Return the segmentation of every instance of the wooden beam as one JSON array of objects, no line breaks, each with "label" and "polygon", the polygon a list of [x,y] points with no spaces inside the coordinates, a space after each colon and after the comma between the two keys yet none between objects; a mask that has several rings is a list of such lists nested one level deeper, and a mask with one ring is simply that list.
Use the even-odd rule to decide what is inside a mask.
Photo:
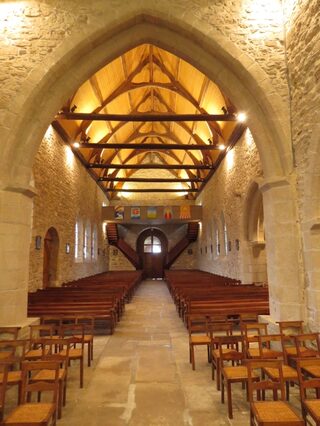
[{"label": "wooden beam", "polygon": [[207,145],[185,144],[178,144],[142,143],[100,143],[102,144],[96,143],[90,143],[80,142],[80,148],[101,149],[101,150],[106,149],[128,149],[141,150],[139,149],[146,150],[220,150],[216,145]]},{"label": "wooden beam", "polygon": [[132,189],[126,189],[118,188],[120,189],[112,188],[105,188],[104,191],[107,192],[140,192],[144,193],[149,192],[176,192],[180,193],[189,192],[193,193],[194,192],[198,192],[198,189],[191,189],[189,188],[185,189],[181,189],[163,188],[165,189],[156,188]]},{"label": "wooden beam", "polygon": [[171,183],[180,182],[200,182],[200,183],[205,181],[205,179],[201,178],[189,178],[191,179],[185,178],[132,178],[130,177],[124,178],[102,177],[101,176],[98,180],[98,181],[113,182],[144,182],[142,183],[151,182]]},{"label": "wooden beam", "polygon": [[129,164],[131,165],[125,164],[108,164],[92,163],[87,165],[88,168],[112,169],[137,169],[135,170],[144,169],[177,169],[182,170],[186,169],[203,170],[210,170],[214,169],[214,165],[184,165],[178,164],[180,165],[158,164]]},{"label": "wooden beam", "polygon": [[234,114],[164,114],[147,114],[143,113],[133,114],[103,114],[85,113],[65,112],[61,112],[56,117],[56,119],[73,120],[107,121],[132,122],[167,122],[174,121],[178,122],[185,121],[185,122],[192,121],[236,121],[237,119]]}]

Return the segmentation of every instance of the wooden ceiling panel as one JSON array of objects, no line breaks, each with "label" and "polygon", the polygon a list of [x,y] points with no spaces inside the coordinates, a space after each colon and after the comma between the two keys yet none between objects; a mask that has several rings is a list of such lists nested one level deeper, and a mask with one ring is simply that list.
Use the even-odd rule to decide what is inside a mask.
[{"label": "wooden ceiling panel", "polygon": [[[127,52],[104,67],[96,73],[78,89],[73,98],[63,107],[53,123],[67,142],[80,141],[79,157],[97,180],[102,189],[115,185],[121,189],[127,184],[119,181],[109,182],[114,178],[129,178],[135,176],[154,177],[155,171],[151,168],[157,166],[157,176],[161,174],[188,179],[199,177],[203,178],[205,182],[185,183],[182,187],[193,185],[202,188],[214,171],[214,165],[218,166],[226,153],[217,149],[218,144],[222,142],[232,147],[243,133],[245,126],[240,126],[235,120],[236,109],[221,91],[218,86],[190,64],[171,53],[150,44],[143,44]],[[140,168],[140,172],[130,168],[121,168],[128,165]],[[207,149],[190,150],[195,145]],[[98,181],[99,177],[108,177],[108,181]],[[117,144],[115,149],[109,149],[108,144]],[[110,197],[116,197],[117,193],[106,193]],[[215,114],[209,120],[205,114]],[[189,119],[180,117],[181,114],[187,114]],[[163,145],[171,144],[169,148],[162,149]],[[133,148],[126,146],[120,145],[131,143]],[[161,114],[173,116],[159,118]],[[90,114],[85,116],[75,114],[80,113]],[[137,121],[131,118],[138,114]],[[176,165],[183,168],[176,170]],[[177,183],[180,189],[182,183]],[[148,168],[141,169],[140,165]],[[118,166],[112,169],[112,165]],[[177,148],[171,145],[176,144]]]}]

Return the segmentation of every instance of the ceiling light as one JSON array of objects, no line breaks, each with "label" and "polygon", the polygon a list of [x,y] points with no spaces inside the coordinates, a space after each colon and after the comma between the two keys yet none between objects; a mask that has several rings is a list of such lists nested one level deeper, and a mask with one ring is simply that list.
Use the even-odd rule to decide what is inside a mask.
[{"label": "ceiling light", "polygon": [[242,112],[241,112],[237,114],[237,121],[241,122],[245,122],[247,118],[246,114]]},{"label": "ceiling light", "polygon": [[218,144],[218,149],[222,151],[226,148],[224,144],[220,144],[219,146]]},{"label": "ceiling light", "polygon": [[79,148],[80,147],[80,143],[79,142],[75,142],[72,144],[74,148]]}]

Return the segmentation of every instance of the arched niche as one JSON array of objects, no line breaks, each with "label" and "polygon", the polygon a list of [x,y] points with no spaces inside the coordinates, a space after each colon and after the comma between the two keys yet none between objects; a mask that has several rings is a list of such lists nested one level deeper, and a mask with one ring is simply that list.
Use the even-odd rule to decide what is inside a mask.
[{"label": "arched niche", "polygon": [[265,283],[268,281],[267,276],[267,267],[266,248],[264,224],[264,219],[263,198],[257,182],[253,182],[249,188],[244,210],[244,240],[242,246],[242,268],[243,274],[242,281],[245,283],[260,282]]},{"label": "arched niche", "polygon": [[146,42],[152,43],[169,51],[189,62],[220,86],[238,108],[246,111],[248,115],[248,123],[258,148],[264,171],[266,177],[280,176],[292,170],[292,156],[285,105],[258,64],[227,39],[212,32],[199,20],[198,25],[194,22],[174,14],[174,10],[165,16],[154,11],[150,16],[138,8],[130,15],[120,12],[117,20],[97,20],[94,25],[83,28],[81,32],[74,33],[41,64],[41,68],[35,70],[27,79],[24,90],[12,101],[14,105],[9,106],[9,110],[19,111],[19,115],[14,117],[9,113],[5,120],[6,124],[4,139],[7,149],[1,160],[1,169],[10,182],[10,186],[21,185],[28,188],[33,160],[45,132],[57,112],[66,100],[82,83],[103,66],[133,47]]},{"label": "arched niche", "polygon": [[168,250],[168,241],[166,236],[160,229],[151,227],[151,228],[146,229],[139,234],[137,241],[137,252],[142,262],[143,274],[145,278],[163,278],[164,272],[164,266]]},{"label": "arched niche", "polygon": [[59,244],[59,238],[57,230],[53,227],[50,227],[46,233],[44,239],[43,267],[43,288],[52,287],[57,286],[58,278],[58,266]]}]

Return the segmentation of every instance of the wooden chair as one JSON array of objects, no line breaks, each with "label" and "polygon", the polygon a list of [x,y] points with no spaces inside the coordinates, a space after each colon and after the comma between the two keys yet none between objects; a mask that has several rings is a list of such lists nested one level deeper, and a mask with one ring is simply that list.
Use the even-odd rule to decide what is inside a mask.
[{"label": "wooden chair", "polygon": [[22,328],[20,327],[0,327],[0,340],[17,340],[19,332],[19,330]]},{"label": "wooden chair", "polygon": [[[212,380],[216,379],[215,378],[215,370],[216,372],[216,378],[217,378],[216,382],[217,390],[220,390],[220,381],[221,377],[220,368],[220,352],[218,346],[219,337],[224,336],[231,336],[233,332],[233,322],[219,322],[217,323],[211,323],[209,333],[210,331],[211,347],[210,345],[211,351],[211,358],[212,376]],[[228,349],[223,349],[224,351]]]},{"label": "wooden chair", "polygon": [[[259,350],[259,359],[277,359],[282,361],[282,371],[283,379],[285,383],[286,393],[286,400],[289,401],[290,388],[290,384],[294,383],[298,383],[298,374],[296,370],[292,367],[286,364],[286,360],[282,348],[282,336],[279,334],[275,334],[273,335],[268,335],[258,336]],[[279,380],[278,369],[274,368],[267,367],[262,370],[271,380]]]},{"label": "wooden chair", "polygon": [[211,340],[210,335],[208,328],[208,317],[203,315],[189,315],[188,320],[189,342],[189,360],[192,365],[192,369],[195,370],[195,359],[194,346],[206,346],[208,354],[208,363],[211,360],[210,355]]},{"label": "wooden chair", "polygon": [[[244,354],[242,350],[239,350],[239,345],[241,344],[242,336],[223,336],[221,337],[217,337],[219,353],[219,359],[221,375],[221,402],[224,403],[225,397],[225,387],[227,390],[227,396],[228,416],[231,420],[233,418],[232,399],[232,389],[231,387],[232,383],[242,383],[243,387],[247,384],[248,378],[248,371],[246,366],[242,365],[244,358]],[[231,366],[226,363],[232,363]]]},{"label": "wooden chair", "polygon": [[60,332],[60,328],[62,323],[61,316],[59,315],[44,315],[46,316],[41,316],[40,321],[42,325],[48,325],[52,326],[53,330],[52,329],[53,337],[58,336],[59,338]]},{"label": "wooden chair", "polygon": [[[0,341],[5,340],[5,341],[10,340],[17,340],[20,327],[0,327]],[[10,353],[9,353],[3,349],[1,350],[0,348],[0,361],[4,360],[10,356]]]},{"label": "wooden chair", "polygon": [[8,369],[8,365],[5,363],[0,363],[0,378],[1,376],[0,385],[0,421],[2,421],[3,417],[4,410],[5,404],[6,391],[7,381]]},{"label": "wooden chair", "polygon": [[[53,339],[42,339],[41,346],[42,344],[42,360],[47,361],[51,361],[58,362],[60,366],[59,371],[59,384],[58,407],[58,418],[61,418],[62,412],[62,406],[65,406],[66,402],[67,378],[68,366],[69,360],[69,356],[71,341],[67,339],[61,339],[55,338]],[[33,376],[32,381],[34,382],[43,380],[47,382],[54,382],[55,376],[54,372],[51,370],[42,369]]]},{"label": "wooden chair", "polygon": [[43,355],[42,350],[41,342],[44,337],[49,338],[53,338],[53,325],[40,324],[42,325],[31,325],[30,328],[29,351],[28,349],[25,355],[25,359],[29,361],[34,361],[38,359],[41,359]]},{"label": "wooden chair", "polygon": [[84,344],[87,345],[88,365],[90,368],[91,364],[92,359],[93,361],[93,357],[94,325],[94,317],[92,316],[76,316],[76,324],[83,324],[84,328]]},{"label": "wooden chair", "polygon": [[319,333],[307,333],[300,335],[294,336],[294,338],[296,349],[296,358],[298,359],[302,358],[315,357],[320,357],[320,342]]},{"label": "wooden chair", "polygon": [[279,330],[282,337],[282,345],[285,358],[287,364],[292,364],[290,359],[297,356],[295,343],[294,338],[295,335],[299,335],[303,334],[303,321],[281,321],[277,322],[279,326]]},{"label": "wooden chair", "polygon": [[[57,407],[59,388],[59,363],[46,361],[35,361],[33,362],[23,362],[22,367],[21,405],[17,406],[3,421],[3,425],[25,426],[28,425],[37,426],[56,425]],[[52,370],[54,375],[54,382],[39,381],[33,382],[33,375],[43,369]],[[30,402],[32,393],[35,392],[46,392],[52,392],[52,401],[43,403],[41,402]]]},{"label": "wooden chair", "polygon": [[[316,425],[316,426],[320,426],[320,359],[311,359],[297,359],[297,367],[299,380],[300,390],[300,394],[302,413],[304,419],[307,425],[307,417],[308,415],[312,418]],[[312,391],[313,391],[313,395],[310,395]]]},{"label": "wooden chair", "polygon": [[[248,390],[250,405],[250,425],[264,426],[268,425],[273,426],[304,426],[304,422],[291,406],[285,400],[285,393],[282,369],[282,362],[277,360],[250,360],[247,362],[248,372]],[[263,369],[270,368],[278,370],[277,378],[273,381],[268,377],[262,378],[258,381],[256,380],[257,370],[261,372],[258,376],[262,377]],[[265,395],[266,391],[270,391],[274,400],[265,400],[261,401],[261,395]],[[280,400],[278,399],[280,392]]]},{"label": "wooden chair", "polygon": [[[7,387],[18,386],[18,404],[20,404],[20,400],[22,379],[21,364],[25,358],[25,351],[27,342],[24,340],[12,340],[8,341],[4,341],[0,342],[0,351],[4,349],[11,353],[10,357],[3,361],[10,367],[8,372],[7,379]],[[2,382],[3,378],[0,374],[0,382]]]},{"label": "wooden chair", "polygon": [[[68,338],[73,347],[69,350],[69,361],[79,360],[80,387],[81,388],[83,387],[84,365],[84,328],[83,324],[71,324],[69,325],[62,325],[60,331],[62,338]],[[66,355],[66,350],[64,349],[59,353],[62,355]]]},{"label": "wooden chair", "polygon": [[268,335],[267,324],[263,323],[255,322],[257,323],[243,323],[241,329],[241,333],[243,337],[243,349],[247,358],[259,358],[258,336],[264,335]]}]

